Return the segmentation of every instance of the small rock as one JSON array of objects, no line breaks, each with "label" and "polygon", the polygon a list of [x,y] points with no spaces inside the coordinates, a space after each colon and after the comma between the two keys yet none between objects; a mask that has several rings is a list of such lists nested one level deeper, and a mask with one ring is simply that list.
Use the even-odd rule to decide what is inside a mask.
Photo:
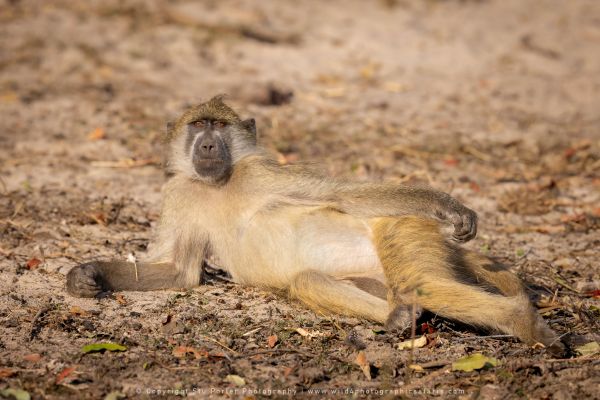
[{"label": "small rock", "polygon": [[183,322],[177,319],[172,319],[172,320],[163,325],[161,329],[165,335],[170,335],[181,334],[185,333],[186,329],[186,328]]}]

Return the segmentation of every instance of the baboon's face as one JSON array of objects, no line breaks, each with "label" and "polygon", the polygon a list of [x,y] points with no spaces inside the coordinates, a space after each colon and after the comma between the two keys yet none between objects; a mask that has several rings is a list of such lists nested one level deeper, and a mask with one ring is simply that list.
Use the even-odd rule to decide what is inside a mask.
[{"label": "baboon's face", "polygon": [[231,174],[236,163],[245,156],[256,152],[256,132],[255,121],[252,119],[241,121],[235,112],[222,102],[220,98],[214,98],[208,102],[192,108],[181,116],[168,133],[171,140],[172,153],[169,162],[170,168],[184,173],[193,178],[211,184],[217,185],[226,183]]},{"label": "baboon's face", "polygon": [[185,153],[188,154],[194,170],[198,177],[204,180],[215,182],[220,182],[226,180],[231,173],[232,167],[232,156],[231,152],[232,144],[232,127],[227,121],[207,118],[204,118],[189,122],[186,127]]},{"label": "baboon's face", "polygon": [[225,183],[230,176],[236,162],[243,157],[256,151],[256,131],[254,119],[242,121],[234,121],[223,119],[209,118],[203,117],[190,122],[186,126],[185,153],[192,165],[197,178],[208,183],[219,184]]}]

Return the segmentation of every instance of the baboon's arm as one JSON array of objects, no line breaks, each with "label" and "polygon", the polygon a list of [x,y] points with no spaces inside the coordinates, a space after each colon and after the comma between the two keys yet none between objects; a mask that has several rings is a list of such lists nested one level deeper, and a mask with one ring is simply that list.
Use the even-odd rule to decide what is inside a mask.
[{"label": "baboon's arm", "polygon": [[475,237],[477,229],[477,214],[448,194],[429,188],[407,186],[388,184],[358,184],[352,185],[342,184],[333,190],[333,197],[343,212],[368,218],[372,217],[413,215],[431,217],[450,222],[454,227],[454,238],[459,241],[467,241]]},{"label": "baboon's arm", "polygon": [[[137,263],[122,261],[94,261],[76,266],[67,274],[67,288],[70,294],[81,297],[93,297],[102,292],[127,290],[142,291],[172,288],[185,288],[199,285],[202,278],[202,269],[204,257],[208,243],[204,236],[183,236],[172,241],[174,248],[165,255],[170,257],[170,261],[144,262]],[[164,257],[156,257],[157,261]],[[163,247],[166,243],[160,243]]]},{"label": "baboon's arm", "polygon": [[270,189],[274,189],[280,194],[298,199],[303,199],[330,203],[343,212],[365,218],[392,216],[413,215],[439,219],[451,223],[454,227],[453,239],[462,242],[467,241],[475,237],[477,229],[477,214],[462,204],[450,195],[430,188],[395,184],[351,182],[336,180],[320,176],[301,166],[280,166],[267,163],[264,168],[268,169],[267,173],[259,175],[268,180],[264,186]]},{"label": "baboon's arm", "polygon": [[69,293],[81,297],[93,297],[102,292],[112,291],[133,290],[140,291],[169,288],[174,287],[177,279],[177,271],[173,263],[134,263],[123,261],[95,261],[76,266],[67,274],[67,288]]}]

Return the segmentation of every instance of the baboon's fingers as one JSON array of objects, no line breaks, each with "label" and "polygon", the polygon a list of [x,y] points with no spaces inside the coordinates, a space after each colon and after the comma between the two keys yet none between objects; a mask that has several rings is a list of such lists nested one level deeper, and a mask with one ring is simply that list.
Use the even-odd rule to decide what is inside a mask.
[{"label": "baboon's fingers", "polygon": [[99,275],[92,263],[88,264],[85,264],[74,267],[67,275],[67,289],[70,294],[79,297],[94,297],[103,290],[98,281]]},{"label": "baboon's fingers", "polygon": [[69,293],[77,297],[94,297],[103,291],[99,286],[95,285],[90,285],[82,283],[77,283],[68,287]]},{"label": "baboon's fingers", "polygon": [[477,214],[470,209],[466,209],[463,213],[458,214],[453,218],[452,222],[454,226],[455,230],[452,238],[458,242],[466,242],[472,239],[476,236],[477,232]]}]

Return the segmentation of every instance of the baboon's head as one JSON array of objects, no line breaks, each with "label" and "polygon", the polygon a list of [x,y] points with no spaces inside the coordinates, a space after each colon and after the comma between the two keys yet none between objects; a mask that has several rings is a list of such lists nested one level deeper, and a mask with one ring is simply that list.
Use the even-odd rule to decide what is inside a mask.
[{"label": "baboon's head", "polygon": [[182,172],[193,178],[208,183],[217,185],[224,184],[228,179],[236,162],[242,158],[257,151],[256,142],[256,127],[254,119],[243,120],[228,106],[224,103],[222,96],[217,96],[206,102],[190,108],[174,124],[168,124],[167,131],[167,139],[172,147],[168,167],[174,172]]}]

